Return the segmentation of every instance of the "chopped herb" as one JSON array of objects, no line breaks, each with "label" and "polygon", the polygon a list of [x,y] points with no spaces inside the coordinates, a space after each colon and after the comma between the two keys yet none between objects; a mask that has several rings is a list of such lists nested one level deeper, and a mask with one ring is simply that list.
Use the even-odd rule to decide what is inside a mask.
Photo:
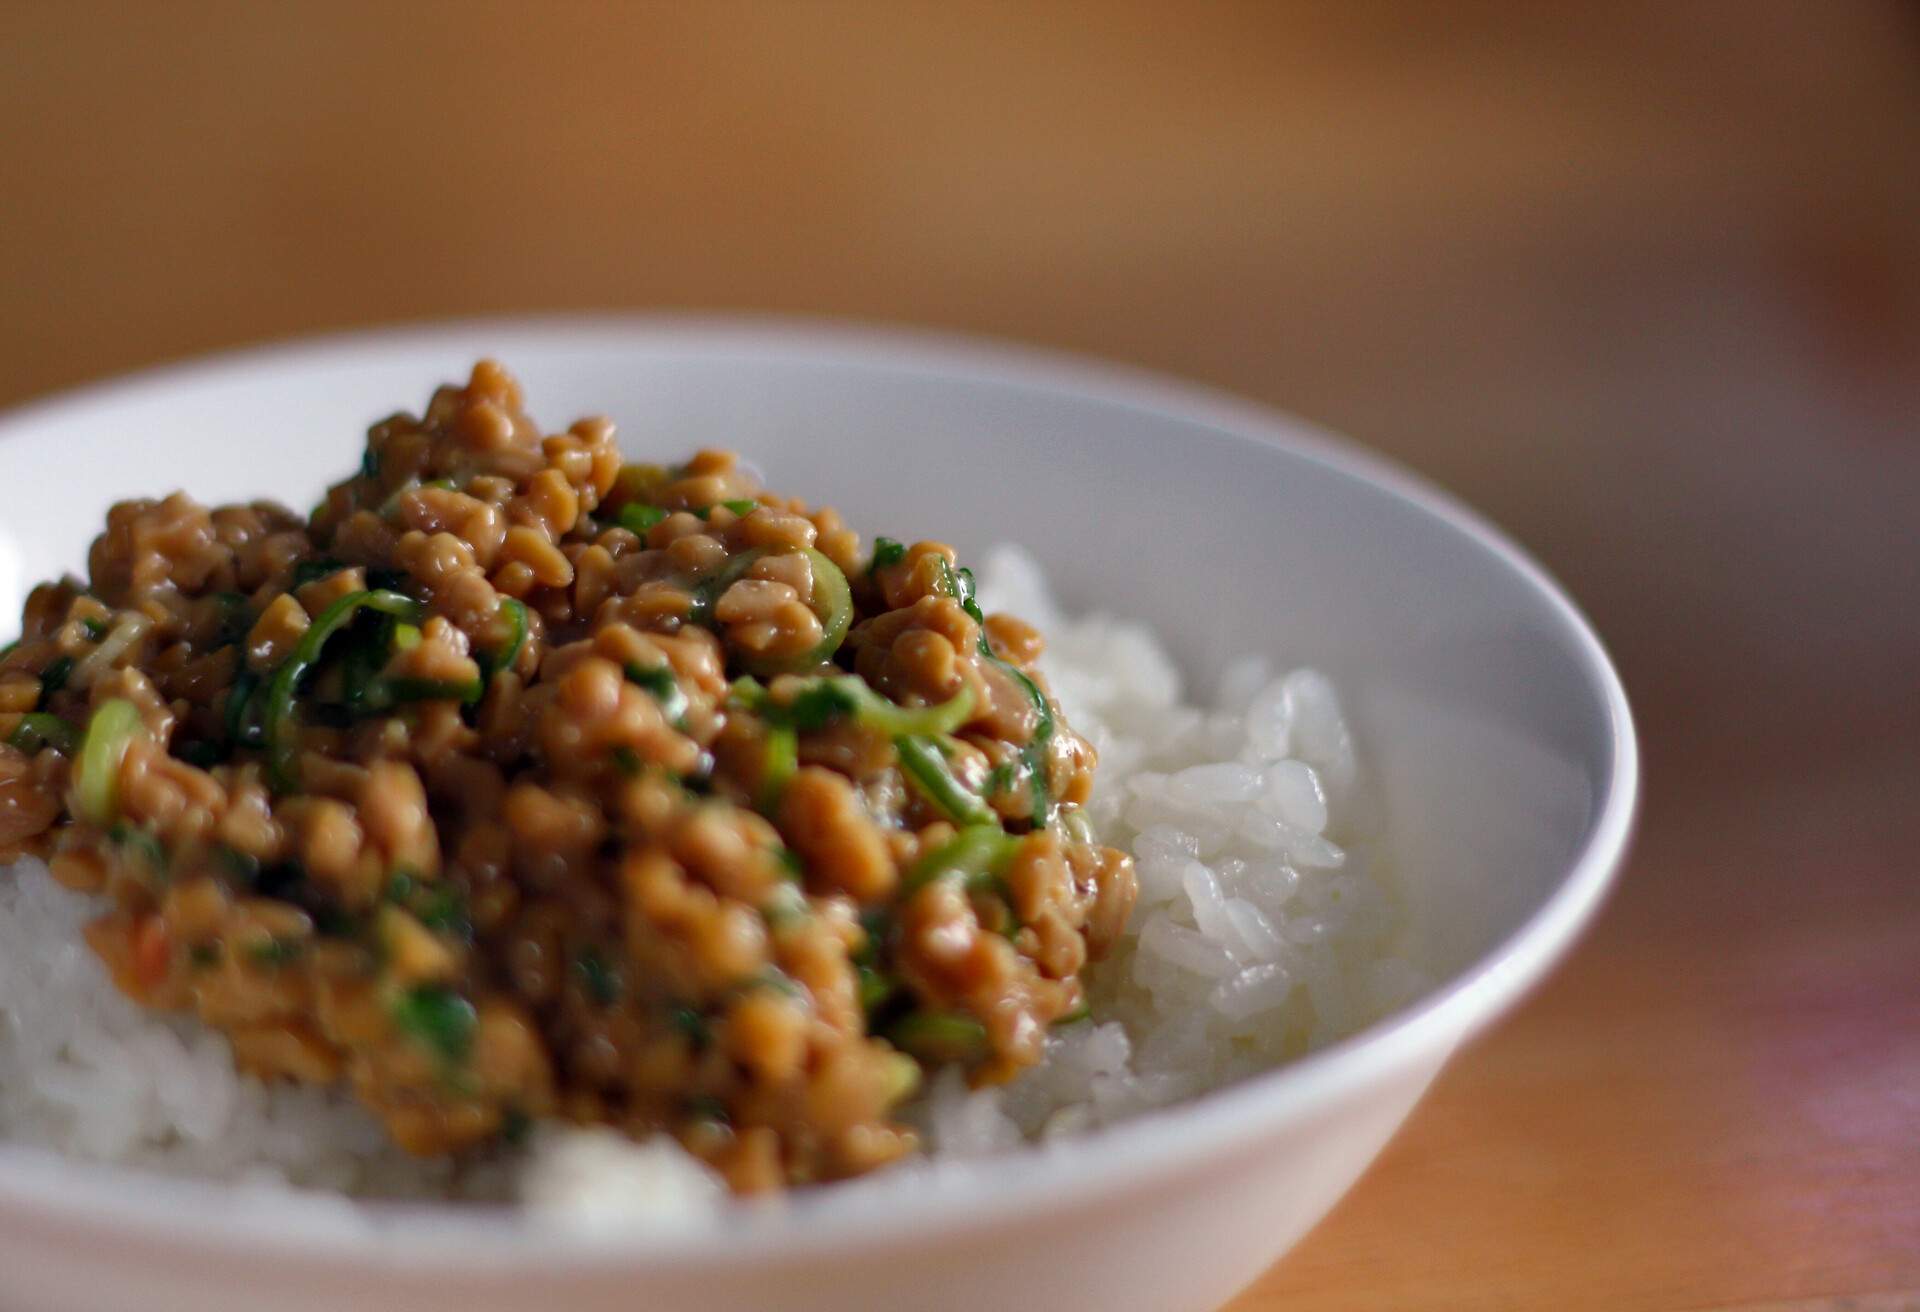
[{"label": "chopped herb", "polygon": [[648,692],[659,703],[663,717],[677,729],[684,729],[686,712],[689,706],[689,701],[670,668],[664,665],[647,667],[631,663],[625,666],[624,674],[627,679]]},{"label": "chopped herb", "polygon": [[798,983],[778,967],[768,966],[756,975],[752,982],[754,987],[771,989],[785,996],[797,998],[804,996],[804,991]]},{"label": "chopped herb", "polygon": [[719,503],[738,517],[744,517],[750,514],[758,508],[759,504],[755,499],[729,499]]},{"label": "chopped herb", "polygon": [[74,763],[75,792],[80,817],[98,825],[107,825],[117,816],[120,767],[133,741],[147,732],[139,711],[132,702],[122,699],[112,699],[101,704],[94,712]]},{"label": "chopped herb", "polygon": [[669,1011],[668,1020],[671,1027],[689,1039],[697,1049],[709,1046],[712,1037],[709,1025],[700,1011],[687,1006],[676,1006]]},{"label": "chopped herb", "polygon": [[292,587],[297,589],[330,576],[346,567],[344,563],[332,558],[321,557],[300,561],[295,565],[292,576]]},{"label": "chopped herb", "polygon": [[188,957],[192,965],[199,968],[207,968],[218,964],[221,958],[221,949],[219,943],[206,943],[193,945],[189,950]]},{"label": "chopped herb", "polygon": [[778,810],[782,798],[798,767],[798,745],[796,731],[790,726],[770,725],[766,735],[760,781],[756,799],[758,808],[765,813],[772,813]]},{"label": "chopped herb", "polygon": [[618,514],[617,521],[620,526],[644,539],[652,528],[667,518],[668,512],[661,507],[635,502],[624,506]]},{"label": "chopped herb", "polygon": [[399,651],[407,651],[418,647],[422,640],[422,633],[419,627],[410,623],[400,622],[393,625],[392,646]]},{"label": "chopped herb", "polygon": [[478,1023],[477,1014],[471,1002],[451,988],[441,985],[425,985],[411,989],[395,998],[391,1005],[391,1017],[397,1029],[424,1045],[451,1064],[463,1061],[471,1049]]},{"label": "chopped herb", "polygon": [[59,717],[43,712],[33,712],[22,715],[19,723],[7,740],[8,745],[30,756],[45,746],[50,746],[68,756],[73,754],[79,735],[72,725]]},{"label": "chopped herb", "polygon": [[129,853],[139,857],[156,870],[164,871],[167,864],[167,855],[159,839],[151,830],[118,820],[108,830],[109,839]]},{"label": "chopped herb", "polygon": [[994,825],[977,825],[960,830],[953,839],[920,859],[904,876],[901,882],[902,895],[910,895],[934,880],[955,877],[965,880],[984,874],[998,874],[1012,856],[1020,841]]},{"label": "chopped herb", "polygon": [[90,641],[97,643],[105,637],[108,631],[107,625],[101,620],[94,616],[82,617],[81,624]]},{"label": "chopped herb", "polygon": [[901,562],[905,558],[906,548],[904,544],[894,539],[882,536],[875,539],[870,571],[888,568]]},{"label": "chopped herb", "polygon": [[869,965],[863,963],[856,966],[858,981],[858,997],[864,1012],[870,1016],[894,996],[898,988],[897,982]]},{"label": "chopped herb", "polygon": [[611,755],[613,762],[623,775],[630,777],[637,777],[644,769],[642,760],[633,748],[624,745],[615,748]]},{"label": "chopped herb", "polygon": [[910,1013],[890,1026],[885,1036],[901,1050],[929,1062],[972,1062],[987,1054],[988,1037],[984,1026],[972,1017],[957,1013],[922,1010]]},{"label": "chopped herb", "polygon": [[395,870],[388,880],[384,895],[388,901],[403,905],[411,902],[420,885],[419,879],[414,871],[404,867]]},{"label": "chopped herb", "polygon": [[531,1133],[533,1122],[526,1112],[518,1108],[509,1108],[504,1112],[500,1134],[501,1140],[510,1146],[517,1147],[524,1145]]},{"label": "chopped herb", "polygon": [[15,652],[21,644],[22,639],[16,639],[0,647],[0,662],[3,662]]},{"label": "chopped herb", "polygon": [[380,477],[381,462],[379,453],[370,445],[364,450],[360,466],[360,473],[363,478],[377,481]]},{"label": "chopped herb", "polygon": [[41,691],[36,710],[45,710],[52,696],[64,689],[72,671],[74,663],[71,657],[63,655],[58,657],[47,666],[40,675]]},{"label": "chopped herb", "polygon": [[793,849],[783,846],[776,850],[777,859],[785,869],[789,878],[797,882],[804,879],[805,867],[803,858]]},{"label": "chopped herb", "polygon": [[508,633],[506,641],[496,650],[480,654],[476,659],[480,667],[482,688],[490,684],[495,674],[512,669],[517,662],[527,639],[529,628],[529,613],[524,603],[514,598],[501,598],[498,613],[507,621]]},{"label": "chopped herb", "polygon": [[574,964],[589,998],[599,1006],[609,1006],[618,1001],[622,992],[622,984],[619,976],[595,948],[586,948],[575,957]]},{"label": "chopped herb", "polygon": [[466,940],[471,940],[473,928],[466,897],[458,887],[448,884],[441,884],[417,907],[416,916],[420,923],[428,929]]},{"label": "chopped herb", "polygon": [[256,884],[261,872],[261,864],[257,858],[229,846],[221,845],[214,849],[215,857],[229,874],[237,880],[250,886]]},{"label": "chopped herb", "polygon": [[304,950],[304,944],[297,940],[277,938],[247,944],[246,950],[248,958],[255,963],[264,967],[276,969],[298,958]]},{"label": "chopped herb", "polygon": [[479,681],[462,682],[404,677],[372,680],[361,693],[359,700],[363,710],[377,712],[412,703],[431,701],[453,701],[465,704],[477,702],[483,693],[484,685]]},{"label": "chopped herb", "polygon": [[227,739],[231,746],[257,746],[261,741],[259,725],[251,721],[249,714],[256,693],[260,686],[260,678],[250,670],[242,670],[228,690],[223,713],[223,718]]},{"label": "chopped herb", "polygon": [[[749,672],[758,675],[805,672],[827,662],[843,643],[853,617],[852,593],[843,571],[829,558],[814,548],[803,548],[798,554],[805,555],[812,569],[813,589],[807,603],[821,623],[823,635],[820,642],[804,653],[786,659],[750,659],[743,661]],[[695,589],[691,618],[695,622],[711,627],[713,608],[718,599],[762,557],[769,553],[766,548],[755,548],[733,555],[723,568]]]},{"label": "chopped herb", "polygon": [[805,920],[809,912],[809,907],[804,894],[796,883],[783,882],[773,889],[760,909],[763,918],[770,928],[777,930]]},{"label": "chopped herb", "polygon": [[1056,721],[1048,699],[1026,673],[994,652],[987,636],[985,617],[975,597],[975,582],[971,569],[944,567],[944,579],[947,589],[979,627],[978,648],[983,657],[998,666],[1020,684],[1036,711],[1036,725],[1031,738],[1019,755],[1027,769],[1032,798],[1031,821],[1035,829],[1046,828],[1052,809],[1052,799],[1046,770],[1048,746],[1056,731]]},{"label": "chopped herb", "polygon": [[424,604],[397,592],[370,590],[349,593],[335,600],[313,622],[285,661],[275,670],[267,691],[262,717],[262,732],[268,751],[269,777],[277,792],[293,792],[298,786],[299,728],[293,711],[301,682],[318,663],[327,642],[364,608],[418,623],[427,613]]},{"label": "chopped herb", "polygon": [[695,1119],[726,1124],[730,1122],[730,1114],[723,1100],[711,1095],[690,1095],[686,1101],[687,1113]]},{"label": "chopped herb", "polygon": [[1058,1018],[1054,1023],[1057,1026],[1071,1025],[1089,1019],[1091,1015],[1091,1004],[1083,1000],[1078,1006]]},{"label": "chopped herb", "polygon": [[933,739],[910,735],[897,738],[895,744],[903,774],[910,784],[944,817],[958,824],[973,825],[998,825],[998,818],[989,806],[955,777]]}]

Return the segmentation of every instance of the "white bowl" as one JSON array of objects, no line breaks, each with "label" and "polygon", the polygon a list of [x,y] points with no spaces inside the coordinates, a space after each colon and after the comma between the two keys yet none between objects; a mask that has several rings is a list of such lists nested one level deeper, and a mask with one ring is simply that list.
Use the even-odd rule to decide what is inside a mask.
[{"label": "white bowl", "polygon": [[1591,917],[1623,855],[1638,789],[1635,740],[1621,687],[1592,631],[1543,571],[1472,513],[1407,474],[1284,417],[1195,388],[1042,354],[893,332],[668,318],[475,323],[354,335],[162,369],[34,405],[0,421],[0,613],[13,614],[31,581],[78,567],[110,501],[182,486],[207,502],[266,495],[297,504],[353,463],[364,427],[493,354],[520,374],[536,412],[551,425],[594,411],[619,421],[627,450],[671,454],[715,444],[747,451],[773,484],[840,507],[855,526],[944,538],[967,552],[1018,540],[1046,562],[1066,602],[1151,620],[1202,687],[1234,655],[1263,650],[1334,674],[1388,804],[1391,846],[1412,900],[1419,950],[1442,983],[1415,1004],[1356,1036],[1287,1067],[1085,1140],[992,1160],[923,1194],[858,1191],[742,1218],[724,1233],[628,1240],[533,1233],[504,1214],[387,1213],[372,1230],[324,1205],[293,1219],[232,1189],[65,1163],[38,1151],[0,1145],[0,1304],[39,1312],[140,1306],[146,1312],[405,1310],[884,1308],[1206,1309],[1218,1305],[1284,1252],[1358,1179],[1453,1052],[1539,982]]}]

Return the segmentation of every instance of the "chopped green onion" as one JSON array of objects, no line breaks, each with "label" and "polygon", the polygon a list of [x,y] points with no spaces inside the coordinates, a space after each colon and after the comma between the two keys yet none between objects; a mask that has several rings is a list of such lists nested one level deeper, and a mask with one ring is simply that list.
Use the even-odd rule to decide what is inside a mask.
[{"label": "chopped green onion", "polygon": [[643,764],[640,757],[631,747],[622,745],[615,748],[612,754],[613,761],[622,774],[630,778],[638,776],[642,772]]},{"label": "chopped green onion", "polygon": [[40,675],[41,691],[36,709],[44,710],[53,695],[65,688],[72,671],[74,663],[71,657],[62,654],[49,664]]},{"label": "chopped green onion", "polygon": [[624,669],[625,677],[649,693],[659,703],[662,715],[675,729],[683,729],[689,702],[669,666],[644,667],[630,662]]},{"label": "chopped green onion", "polygon": [[986,1055],[988,1044],[987,1030],[977,1019],[959,1013],[926,1011],[911,1012],[889,1027],[886,1036],[896,1047],[922,1060],[932,1062],[972,1062]]},{"label": "chopped green onion", "polygon": [[250,670],[243,670],[228,689],[223,718],[227,741],[233,745],[258,746],[261,740],[258,724],[249,722],[248,713],[262,681]]},{"label": "chopped green onion", "polygon": [[167,865],[167,856],[164,848],[156,834],[145,828],[121,820],[112,825],[108,832],[109,839],[121,847],[137,855],[156,870],[164,871]]},{"label": "chopped green onion", "polygon": [[620,979],[596,948],[588,948],[576,955],[574,964],[589,998],[599,1006],[609,1006],[618,1001],[623,990]]},{"label": "chopped green onion", "polygon": [[484,693],[484,686],[479,680],[455,681],[399,677],[388,679],[376,679],[367,685],[361,697],[362,704],[369,711],[386,710],[398,705],[426,701],[452,700],[464,704],[476,703]]},{"label": "chopped green onion", "polygon": [[370,444],[363,453],[360,469],[361,477],[373,480],[378,480],[380,476],[380,455]]},{"label": "chopped green onion", "polygon": [[870,571],[891,567],[904,559],[907,550],[903,543],[888,537],[879,537],[875,539]]},{"label": "chopped green onion", "polygon": [[945,817],[959,824],[976,825],[997,825],[997,815],[980,797],[969,790],[954,775],[932,739],[922,736],[906,735],[894,739],[904,777]]},{"label": "chopped green onion", "polygon": [[1060,1026],[1073,1024],[1088,1020],[1091,1015],[1091,1004],[1083,1000],[1079,1006],[1056,1019],[1053,1025]]},{"label": "chopped green onion", "polygon": [[451,988],[441,985],[427,985],[414,988],[396,997],[390,1005],[390,1015],[397,1029],[429,1048],[450,1063],[462,1061],[470,1051],[478,1025],[477,1014],[471,1002]]},{"label": "chopped green onion", "polygon": [[671,1009],[668,1016],[670,1026],[685,1036],[697,1047],[705,1047],[711,1042],[711,1032],[706,1020],[700,1011],[686,1006],[678,1006]]},{"label": "chopped green onion", "polygon": [[807,918],[810,909],[804,893],[796,882],[783,881],[773,888],[760,908],[762,916],[770,928],[777,930],[802,921]]},{"label": "chopped green onion", "polygon": [[897,982],[869,965],[863,963],[856,966],[858,982],[858,998],[864,1012],[870,1016],[889,1000],[898,990]]},{"label": "chopped green onion", "polygon": [[1037,715],[1035,730],[1019,756],[1027,767],[1032,797],[1031,821],[1035,829],[1045,828],[1052,808],[1052,799],[1046,771],[1047,749],[1056,731],[1056,720],[1047,698],[1026,673],[994,652],[987,637],[985,617],[975,597],[975,582],[970,569],[945,566],[944,577],[947,589],[979,627],[978,647],[982,656],[1002,669],[1019,683],[1034,707]]},{"label": "chopped green onion", "polygon": [[145,725],[135,704],[123,699],[113,699],[103,703],[92,715],[75,762],[75,789],[80,817],[97,825],[108,825],[118,813],[119,771],[128,750],[135,738],[146,733]]},{"label": "chopped green onion", "polygon": [[247,957],[257,964],[270,968],[278,968],[298,958],[304,949],[304,944],[297,940],[274,938],[250,944],[247,949]]},{"label": "chopped green onion", "polygon": [[320,557],[300,561],[295,565],[292,575],[292,588],[298,589],[327,577],[345,568],[344,562],[329,557]]},{"label": "chopped green onion", "polygon": [[752,978],[747,987],[770,989],[785,996],[797,998],[804,996],[804,991],[799,983],[784,971],[774,966],[768,966]]},{"label": "chopped green onion", "polygon": [[466,898],[458,887],[451,885],[439,885],[430,896],[417,905],[415,914],[421,925],[431,930],[465,940],[472,939],[473,928]]},{"label": "chopped green onion", "polygon": [[903,1053],[895,1053],[890,1055],[887,1067],[888,1084],[885,1097],[888,1105],[896,1105],[910,1097],[919,1089],[922,1079],[920,1066],[912,1057]]},{"label": "chopped green onion", "polygon": [[759,503],[753,499],[729,499],[719,503],[738,517],[744,517],[758,509]]},{"label": "chopped green onion", "polygon": [[910,895],[934,880],[952,877],[967,879],[981,875],[998,874],[1012,857],[1021,840],[1006,833],[997,826],[981,824],[962,829],[948,842],[922,858],[907,872],[902,881],[902,895]]},{"label": "chopped green onion", "polygon": [[[822,624],[823,639],[804,654],[783,660],[743,658],[741,663],[752,673],[760,675],[805,671],[826,662],[839,649],[851,624],[853,613],[851,590],[843,572],[827,556],[812,548],[803,548],[800,554],[806,555],[812,568],[813,592],[807,603]],[[768,551],[764,548],[756,548],[734,555],[721,570],[695,591],[693,613],[694,621],[711,626],[712,605]]]},{"label": "chopped green onion", "polygon": [[393,626],[392,644],[397,650],[405,651],[415,649],[422,640],[422,633],[419,627],[411,623],[401,622]]},{"label": "chopped green onion", "polygon": [[663,508],[635,501],[621,508],[617,518],[619,525],[643,539],[653,527],[668,517],[668,512]]},{"label": "chopped green onion", "polygon": [[765,746],[760,784],[757,799],[760,811],[771,813],[777,810],[783,795],[798,767],[798,751],[797,734],[791,726],[771,725],[768,730]]},{"label": "chopped green onion", "polygon": [[695,1119],[715,1122],[723,1125],[730,1123],[730,1114],[723,1100],[713,1095],[696,1094],[688,1097],[686,1103],[688,1114]]},{"label": "chopped green onion", "polygon": [[827,661],[840,647],[851,625],[853,606],[850,587],[844,574],[834,562],[816,549],[807,548],[803,550],[813,567],[814,587],[810,605],[822,623],[823,637],[820,643],[803,658],[802,668]]},{"label": "chopped green onion", "polygon": [[269,757],[269,776],[277,791],[286,792],[297,789],[298,731],[294,706],[300,682],[317,664],[329,639],[346,626],[362,607],[418,624],[426,615],[426,605],[402,594],[381,589],[349,593],[332,602],[304,633],[291,654],[275,671],[268,686],[262,718],[262,730]]},{"label": "chopped green onion", "polygon": [[105,637],[108,631],[108,626],[101,620],[94,616],[82,617],[81,624],[90,641],[97,643]]},{"label": "chopped green onion", "polygon": [[24,639],[16,639],[0,647],[0,663],[2,663],[18,649]]},{"label": "chopped green onion", "polygon": [[220,645],[229,646],[243,642],[252,628],[254,621],[250,604],[246,596],[237,592],[228,591],[216,594],[215,599],[221,611],[219,638]]},{"label": "chopped green onion", "polygon": [[491,682],[496,673],[513,669],[527,640],[529,629],[529,614],[524,603],[514,598],[504,597],[500,600],[499,611],[508,620],[508,640],[500,651],[481,655],[478,660],[481,672],[482,689]]},{"label": "chopped green onion", "polygon": [[36,753],[44,746],[50,746],[65,755],[72,756],[79,736],[71,724],[57,716],[42,712],[32,712],[22,716],[18,725],[7,741],[9,746],[30,755]]}]

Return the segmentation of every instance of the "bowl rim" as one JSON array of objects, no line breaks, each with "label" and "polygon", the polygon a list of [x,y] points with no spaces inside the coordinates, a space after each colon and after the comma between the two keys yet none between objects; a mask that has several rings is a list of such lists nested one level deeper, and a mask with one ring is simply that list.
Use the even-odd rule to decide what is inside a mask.
[{"label": "bowl rim", "polygon": [[1200,424],[1222,439],[1282,450],[1389,493],[1473,541],[1522,582],[1566,638],[1607,714],[1610,758],[1603,789],[1582,843],[1546,902],[1493,949],[1417,1000],[1356,1033],[1285,1065],[1083,1136],[970,1162],[931,1189],[852,1188],[847,1196],[733,1209],[726,1223],[689,1230],[566,1232],[530,1225],[506,1207],[451,1209],[430,1204],[361,1204],[378,1227],[306,1225],[290,1210],[245,1208],[231,1184],[167,1176],[133,1167],[68,1161],[52,1150],[0,1142],[0,1225],[52,1226],[216,1254],[402,1266],[412,1271],[669,1269],[779,1262],[853,1246],[874,1250],[1020,1222],[1065,1207],[1145,1189],[1422,1064],[1432,1065],[1513,1008],[1565,954],[1596,914],[1623,860],[1640,804],[1639,749],[1625,690],[1597,634],[1556,580],[1504,533],[1459,500],[1397,464],[1297,418],[1211,387],[1065,352],[927,329],[765,315],[613,313],[484,317],[395,325],[279,340],[160,365],[61,392],[0,413],[0,443],[97,408],[160,401],[172,390],[405,351],[473,347],[511,361],[517,348],[614,347],[842,364],[982,382],[1098,401]]}]

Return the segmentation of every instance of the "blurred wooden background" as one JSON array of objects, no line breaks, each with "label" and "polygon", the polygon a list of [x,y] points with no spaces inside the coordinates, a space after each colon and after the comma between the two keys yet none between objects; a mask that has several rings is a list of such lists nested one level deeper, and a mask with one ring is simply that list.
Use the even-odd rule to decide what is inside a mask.
[{"label": "blurred wooden background", "polygon": [[384,321],[535,309],[679,307],[817,313],[989,332],[1118,358],[1217,383],[1339,427],[1459,491],[1531,546],[1586,604],[1622,662],[1648,742],[1645,836],[1621,894],[1578,958],[1518,1018],[1461,1060],[1372,1176],[1312,1239],[1244,1298],[1248,1308],[1708,1308],[1920,1289],[1920,526],[1920,6],[1888,0],[1547,4],[387,4],[12,3],[0,22],[0,404],[149,362],[262,338]]}]

